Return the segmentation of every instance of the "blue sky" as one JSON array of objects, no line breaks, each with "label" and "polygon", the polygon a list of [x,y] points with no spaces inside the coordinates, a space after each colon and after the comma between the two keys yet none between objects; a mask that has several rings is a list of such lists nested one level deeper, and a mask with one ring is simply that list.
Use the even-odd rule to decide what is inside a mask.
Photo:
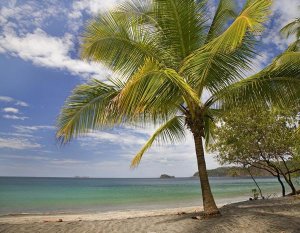
[{"label": "blue sky", "polygon": [[[0,176],[74,176],[111,177],[158,177],[162,172],[178,176],[191,176],[196,170],[196,163],[193,142],[189,134],[185,142],[174,146],[156,147],[150,150],[145,156],[140,166],[134,170],[129,169],[130,160],[153,131],[152,127],[147,129],[122,128],[92,133],[85,137],[75,140],[63,147],[59,147],[55,140],[55,123],[61,107],[67,97],[75,86],[84,82],[93,77],[104,81],[110,72],[99,64],[82,62],[78,56],[79,52],[80,39],[85,23],[100,12],[112,8],[117,4],[118,0],[50,0],[5,0],[0,2],[0,154]],[[289,41],[281,38],[278,32],[281,27],[293,19],[299,16],[298,0],[275,0],[272,9],[273,13],[266,30],[261,38],[262,44],[259,49],[259,54],[253,63],[253,72],[258,71],[272,60],[272,58],[286,47]],[[208,168],[214,168],[218,166],[212,155],[207,155]],[[214,11],[213,2],[209,10]]]}]

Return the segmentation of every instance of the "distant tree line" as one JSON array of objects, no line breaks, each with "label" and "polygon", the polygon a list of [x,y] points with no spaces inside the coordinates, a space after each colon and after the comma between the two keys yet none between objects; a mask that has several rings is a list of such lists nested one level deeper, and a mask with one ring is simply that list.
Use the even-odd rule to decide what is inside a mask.
[{"label": "distant tree line", "polygon": [[[225,167],[220,167],[213,169],[209,169],[208,172],[208,176],[211,177],[249,177],[250,175],[248,169],[240,166],[227,166]],[[250,167],[251,174],[256,177],[271,177],[270,173],[264,170],[259,169],[255,167]],[[198,172],[195,172],[193,176],[196,177],[198,176]]]}]

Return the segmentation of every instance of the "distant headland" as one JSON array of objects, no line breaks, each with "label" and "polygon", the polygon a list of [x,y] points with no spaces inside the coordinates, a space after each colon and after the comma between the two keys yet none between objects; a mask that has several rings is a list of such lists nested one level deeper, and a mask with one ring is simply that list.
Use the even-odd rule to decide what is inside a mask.
[{"label": "distant headland", "polygon": [[175,176],[171,176],[166,174],[163,174],[159,177],[162,179],[166,179],[175,178]]}]

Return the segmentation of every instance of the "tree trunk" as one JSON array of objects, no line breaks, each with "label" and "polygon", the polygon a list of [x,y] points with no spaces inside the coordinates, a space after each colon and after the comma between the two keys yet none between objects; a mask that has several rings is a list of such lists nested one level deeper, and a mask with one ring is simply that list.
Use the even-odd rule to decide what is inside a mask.
[{"label": "tree trunk", "polygon": [[285,192],[285,187],[282,181],[281,182],[280,174],[277,174],[277,178],[281,186],[282,190],[282,196],[284,197],[286,195]]},{"label": "tree trunk", "polygon": [[264,199],[265,199],[262,193],[262,191],[259,186],[252,174],[250,170],[250,168],[246,168],[252,179],[256,185],[259,190],[261,198]]},{"label": "tree trunk", "polygon": [[197,129],[193,130],[192,131],[194,138],[196,152],[198,169],[201,187],[202,193],[204,212],[205,215],[212,216],[220,215],[220,213],[215,203],[214,198],[212,194],[208,178],[205,159],[201,133],[201,130]]},{"label": "tree trunk", "polygon": [[283,162],[284,165],[286,169],[287,175],[288,173],[288,178],[286,179],[286,174],[284,177],[286,180],[291,189],[292,191],[292,195],[296,195],[296,190],[294,186],[291,178],[291,174],[290,170],[287,165],[286,162],[283,157],[280,157]]},{"label": "tree trunk", "polygon": [[296,189],[291,179],[288,179],[288,182],[287,182],[290,187],[292,191],[292,195],[296,195],[297,193]]},{"label": "tree trunk", "polygon": [[292,191],[292,195],[296,195],[296,190],[290,178],[289,180],[288,178],[282,171],[281,173],[284,178],[286,182],[290,187]]}]

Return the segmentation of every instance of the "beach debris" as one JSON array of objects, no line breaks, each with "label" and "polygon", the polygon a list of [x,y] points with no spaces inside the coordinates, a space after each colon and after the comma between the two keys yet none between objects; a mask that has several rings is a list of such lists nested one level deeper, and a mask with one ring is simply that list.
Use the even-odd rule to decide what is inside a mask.
[{"label": "beach debris", "polygon": [[57,220],[45,220],[42,222],[62,222],[64,221],[60,218]]},{"label": "beach debris", "polygon": [[63,219],[59,219],[57,220],[46,220],[42,221],[45,223],[50,222],[63,222]]},{"label": "beach debris", "polygon": [[185,212],[177,212],[177,215],[184,215],[188,213]]},{"label": "beach debris", "polygon": [[201,216],[193,216],[192,219],[199,220],[201,220]]}]

